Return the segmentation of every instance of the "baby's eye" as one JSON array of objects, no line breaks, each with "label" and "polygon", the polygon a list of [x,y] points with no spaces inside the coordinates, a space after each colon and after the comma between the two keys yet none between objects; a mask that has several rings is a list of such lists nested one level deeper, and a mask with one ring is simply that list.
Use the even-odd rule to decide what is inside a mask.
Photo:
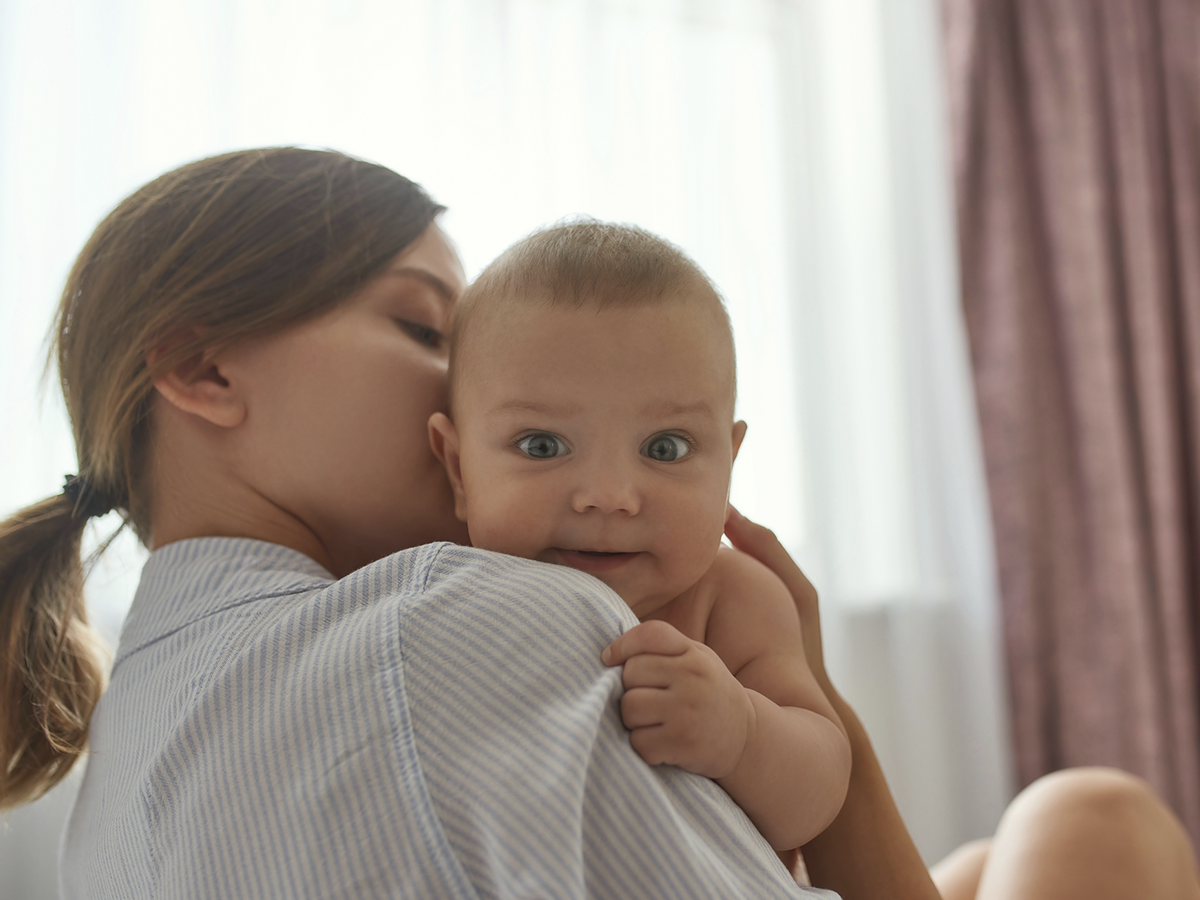
[{"label": "baby's eye", "polygon": [[661,434],[653,437],[641,448],[641,454],[655,461],[668,462],[676,461],[687,455],[692,449],[690,444],[683,436],[672,434]]},{"label": "baby's eye", "polygon": [[436,329],[418,322],[406,320],[396,320],[401,328],[419,343],[436,349],[441,347],[445,339],[444,335]]},{"label": "baby's eye", "polygon": [[564,455],[569,451],[561,439],[551,434],[545,433],[534,433],[523,438],[516,445],[518,449],[531,458],[536,459],[549,459]]}]

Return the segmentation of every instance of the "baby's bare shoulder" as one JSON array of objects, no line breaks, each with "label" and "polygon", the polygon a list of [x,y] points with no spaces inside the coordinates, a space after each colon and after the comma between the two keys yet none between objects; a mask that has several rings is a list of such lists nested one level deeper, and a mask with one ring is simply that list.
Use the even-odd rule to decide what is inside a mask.
[{"label": "baby's bare shoulder", "polygon": [[739,551],[723,546],[706,576],[713,594],[706,641],[729,664],[778,648],[790,647],[798,640],[800,633],[799,619],[792,599],[784,583],[767,567],[752,557]]},{"label": "baby's bare shoulder", "polygon": [[[760,602],[774,606],[781,606],[794,612],[794,605],[785,585],[779,577],[762,563],[749,555],[738,550],[722,545],[706,576],[711,580],[712,589],[722,598],[736,599],[741,605],[750,604],[756,607]],[[757,598],[743,598],[742,594],[752,594]]]}]

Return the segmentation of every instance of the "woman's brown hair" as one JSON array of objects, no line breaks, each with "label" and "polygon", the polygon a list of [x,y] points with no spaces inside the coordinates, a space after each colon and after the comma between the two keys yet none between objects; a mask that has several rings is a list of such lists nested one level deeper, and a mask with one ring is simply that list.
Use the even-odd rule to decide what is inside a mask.
[{"label": "woman's brown hair", "polygon": [[[0,810],[38,798],[64,777],[86,746],[89,721],[106,679],[105,649],[87,623],[81,543],[88,514],[115,508],[145,543],[151,532],[145,483],[153,380],[203,355],[286,328],[331,309],[378,273],[433,222],[442,209],[417,185],[386,168],[331,151],[273,148],[235,152],[197,161],[158,177],[122,202],[97,228],[70,271],[60,305],[53,348],[77,448],[80,480],[68,491],[23,509],[0,524],[0,767]],[[151,349],[168,348],[147,362]]]}]

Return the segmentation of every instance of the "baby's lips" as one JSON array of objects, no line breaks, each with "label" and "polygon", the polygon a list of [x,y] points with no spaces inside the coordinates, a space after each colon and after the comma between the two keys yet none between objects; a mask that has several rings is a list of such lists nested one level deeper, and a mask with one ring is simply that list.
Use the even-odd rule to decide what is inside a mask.
[{"label": "baby's lips", "polygon": [[639,556],[639,552],[619,551],[594,551],[558,549],[556,554],[565,565],[590,573],[605,573],[618,570],[626,566]]}]

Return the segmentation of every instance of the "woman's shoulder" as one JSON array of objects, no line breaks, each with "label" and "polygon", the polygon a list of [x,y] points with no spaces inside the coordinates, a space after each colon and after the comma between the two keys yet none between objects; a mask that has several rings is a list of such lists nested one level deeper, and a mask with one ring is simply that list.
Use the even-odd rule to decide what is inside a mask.
[{"label": "woman's shoulder", "polygon": [[148,560],[122,634],[116,665],[132,654],[167,637],[218,631],[238,620],[263,622],[287,616],[304,623],[316,634],[338,621],[362,620],[376,616],[426,616],[450,611],[459,616],[472,607],[502,609],[537,617],[568,600],[573,608],[585,610],[599,623],[629,627],[627,606],[601,582],[575,570],[446,542],[423,545],[391,554],[338,579],[305,554],[281,545],[243,538],[211,537],[182,540],[154,551]]},{"label": "woman's shoulder", "polygon": [[600,582],[576,570],[448,542],[437,542],[404,549],[369,564],[338,579],[311,557],[287,546],[249,538],[231,537],[205,537],[181,540],[157,549],[150,556],[143,571],[141,587],[152,593],[168,585],[178,586],[191,580],[202,581],[207,590],[231,590],[230,581],[254,590],[286,590],[327,586],[340,582],[366,582],[375,592],[416,580],[427,586],[449,578],[479,577],[518,580],[534,585],[547,584],[587,592],[607,591]]},{"label": "woman's shoulder", "polygon": [[542,620],[559,618],[564,607],[570,610],[569,616],[597,626],[607,632],[613,628],[619,632],[638,622],[617,594],[597,579],[574,569],[451,543],[440,543],[417,549],[423,552],[419,557],[401,558],[397,555],[378,561],[355,574],[366,579],[380,578],[372,569],[420,565],[420,592],[410,600],[410,616],[419,617],[422,613],[464,615],[473,609],[483,616],[501,609],[506,615]]},{"label": "woman's shoulder", "polygon": [[[441,542],[414,549],[428,552],[428,585],[432,586],[448,580],[478,578],[512,585],[521,584],[538,589],[546,588],[603,595],[612,593],[602,582],[578,570],[506,554],[448,542]],[[371,565],[378,565],[393,559],[389,557]]]}]

